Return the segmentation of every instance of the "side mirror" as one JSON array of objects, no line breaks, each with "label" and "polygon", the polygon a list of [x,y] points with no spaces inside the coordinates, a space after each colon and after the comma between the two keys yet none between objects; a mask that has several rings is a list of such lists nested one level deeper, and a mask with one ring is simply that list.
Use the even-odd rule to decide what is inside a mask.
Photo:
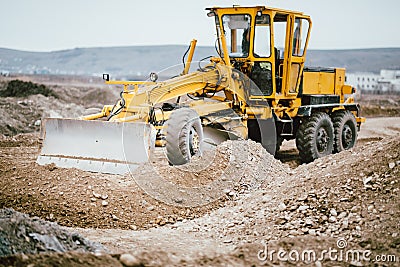
[{"label": "side mirror", "polygon": [[109,74],[103,74],[102,78],[103,76],[103,80],[108,81],[109,81]]}]

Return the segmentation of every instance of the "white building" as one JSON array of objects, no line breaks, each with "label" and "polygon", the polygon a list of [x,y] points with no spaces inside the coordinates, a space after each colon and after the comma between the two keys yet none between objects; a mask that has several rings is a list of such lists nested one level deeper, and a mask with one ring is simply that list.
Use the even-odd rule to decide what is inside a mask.
[{"label": "white building", "polygon": [[400,93],[400,70],[388,70],[382,69],[379,75],[377,74],[366,72],[348,73],[346,76],[346,82],[354,87],[359,91],[366,93],[380,94],[389,93]]},{"label": "white building", "polygon": [[359,91],[367,92],[370,93],[374,93],[378,88],[378,80],[380,79],[380,75],[368,72],[359,72],[355,73],[348,73],[346,76],[346,82],[354,87]]},{"label": "white building", "polygon": [[378,82],[378,90],[383,93],[392,92],[400,93],[400,70],[386,70],[382,69],[380,73],[380,78]]}]

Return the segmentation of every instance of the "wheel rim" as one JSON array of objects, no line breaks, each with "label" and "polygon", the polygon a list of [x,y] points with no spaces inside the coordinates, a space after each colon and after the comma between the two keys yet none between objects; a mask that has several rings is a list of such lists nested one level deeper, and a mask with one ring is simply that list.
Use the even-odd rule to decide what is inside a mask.
[{"label": "wheel rim", "polygon": [[318,131],[317,136],[317,140],[316,140],[318,152],[321,153],[326,151],[328,147],[330,138],[329,137],[328,133],[327,133],[326,129],[322,128],[321,127]]},{"label": "wheel rim", "polygon": [[200,139],[198,134],[196,130],[192,127],[189,134],[189,147],[190,153],[192,156],[198,153],[199,149]]},{"label": "wheel rim", "polygon": [[350,148],[353,142],[353,132],[350,126],[346,124],[347,125],[344,125],[342,133],[342,143],[344,148],[346,149]]}]

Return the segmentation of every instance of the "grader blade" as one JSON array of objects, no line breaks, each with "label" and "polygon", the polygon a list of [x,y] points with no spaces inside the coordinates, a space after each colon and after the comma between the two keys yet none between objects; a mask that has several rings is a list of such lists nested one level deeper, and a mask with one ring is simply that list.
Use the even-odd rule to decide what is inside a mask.
[{"label": "grader blade", "polygon": [[43,135],[44,138],[41,153],[37,160],[37,164],[44,165],[53,163],[57,166],[65,168],[78,168],[86,171],[117,174],[124,174],[137,168],[140,164],[148,161],[150,151],[154,146],[155,134],[151,125],[144,123],[129,123],[98,121],[90,121],[67,119],[54,119],[52,118],[45,121]]}]

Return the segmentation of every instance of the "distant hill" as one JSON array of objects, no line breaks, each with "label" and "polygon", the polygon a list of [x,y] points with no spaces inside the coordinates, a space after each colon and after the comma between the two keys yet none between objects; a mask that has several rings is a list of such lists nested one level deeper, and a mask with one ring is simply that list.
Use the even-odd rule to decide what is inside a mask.
[{"label": "distant hill", "polygon": [[[11,73],[22,73],[31,74],[35,73],[50,74],[93,75],[101,75],[101,73],[109,73],[113,76],[134,77],[146,75],[153,71],[157,72],[174,65],[182,63],[182,57],[188,47],[181,45],[164,45],[162,46],[141,46],[119,47],[89,48],[80,48],[50,52],[29,52],[0,48],[0,71],[7,71]],[[372,72],[376,73],[385,68],[400,68],[400,48],[381,48],[377,49],[337,50],[309,50],[307,56],[307,65],[312,66],[335,67],[345,67],[350,72]],[[211,55],[216,55],[215,49],[211,47],[197,47],[194,60],[198,60]],[[169,70],[164,74],[169,75],[181,70],[183,66],[178,66],[173,70]]]}]

